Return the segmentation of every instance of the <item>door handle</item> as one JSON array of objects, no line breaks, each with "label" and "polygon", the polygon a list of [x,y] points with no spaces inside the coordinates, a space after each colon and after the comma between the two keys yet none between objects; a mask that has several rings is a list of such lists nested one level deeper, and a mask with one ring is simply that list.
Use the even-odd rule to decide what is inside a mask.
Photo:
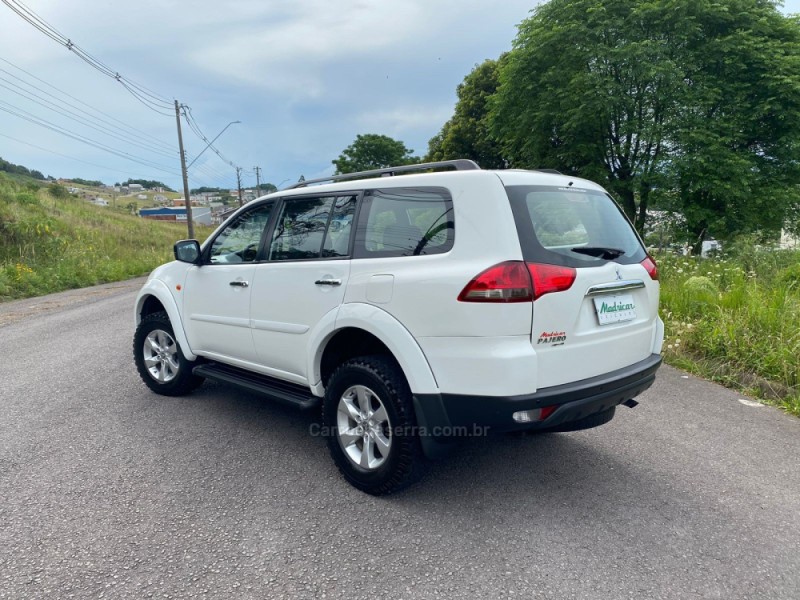
[{"label": "door handle", "polygon": [[315,280],[315,285],[340,286],[342,282],[341,279],[320,279],[316,281]]},{"label": "door handle", "polygon": [[231,286],[237,287],[241,287],[245,288],[249,286],[249,282],[240,280],[234,280],[236,281],[232,281],[228,284]]}]

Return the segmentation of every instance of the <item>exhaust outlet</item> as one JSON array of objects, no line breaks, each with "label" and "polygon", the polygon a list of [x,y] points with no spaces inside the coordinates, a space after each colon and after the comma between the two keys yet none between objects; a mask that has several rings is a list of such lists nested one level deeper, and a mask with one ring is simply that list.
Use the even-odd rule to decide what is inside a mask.
[{"label": "exhaust outlet", "polygon": [[634,408],[640,404],[636,401],[632,399],[629,399],[625,401],[626,402],[621,403],[629,408]]}]

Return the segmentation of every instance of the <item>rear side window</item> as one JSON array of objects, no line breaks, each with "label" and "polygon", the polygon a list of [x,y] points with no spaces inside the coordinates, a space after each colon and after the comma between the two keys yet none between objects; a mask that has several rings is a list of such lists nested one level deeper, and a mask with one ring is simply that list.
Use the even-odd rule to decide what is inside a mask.
[{"label": "rear side window", "polygon": [[361,209],[354,253],[355,258],[427,255],[447,252],[452,248],[454,237],[454,227],[452,201],[448,191],[443,188],[396,188],[381,190],[371,190],[366,192]]},{"label": "rear side window", "polygon": [[624,264],[640,263],[647,255],[637,234],[616,203],[605,193],[595,190],[538,186],[508,186],[506,189],[510,200],[525,261],[576,267],[598,266],[612,260]]}]

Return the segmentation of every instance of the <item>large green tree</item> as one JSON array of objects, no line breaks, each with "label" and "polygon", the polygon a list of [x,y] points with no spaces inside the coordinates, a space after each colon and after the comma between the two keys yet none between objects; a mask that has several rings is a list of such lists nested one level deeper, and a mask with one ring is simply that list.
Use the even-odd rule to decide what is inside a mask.
[{"label": "large green tree", "polygon": [[507,55],[502,55],[499,60],[487,60],[475,67],[457,88],[458,99],[453,116],[435,137],[430,140],[427,161],[435,161],[465,158],[475,160],[482,168],[503,168],[505,165],[500,144],[495,140],[490,130],[489,117],[489,100],[496,92],[499,83],[498,74],[498,67]]},{"label": "large green tree", "polygon": [[797,107],[800,76],[797,20],[781,15],[772,0],[551,0],[522,23],[512,51],[500,70],[500,86],[491,103],[492,130],[513,167],[552,167],[565,172],[603,180],[618,196],[626,213],[643,229],[652,193],[678,197],[689,227],[700,243],[704,237],[774,227],[781,219],[789,200],[785,185],[795,177],[800,119]]},{"label": "large green tree", "polygon": [[686,4],[685,17],[693,26],[686,38],[682,102],[672,135],[674,143],[668,170],[672,174],[693,244],[697,248],[706,237],[725,239],[738,233],[758,231],[769,236],[776,236],[797,204],[800,173],[800,28],[797,18],[784,17],[776,8],[776,2],[761,0],[729,0],[723,3],[701,0]]},{"label": "large green tree", "polygon": [[332,161],[336,168],[336,174],[344,174],[380,168],[417,163],[419,159],[413,155],[413,150],[406,148],[403,142],[384,135],[374,134],[358,134],[354,142],[344,150],[338,158]]},{"label": "large green tree", "polygon": [[492,107],[493,127],[512,166],[531,168],[548,167],[568,173],[606,181],[609,188],[617,194],[627,215],[642,227],[651,191],[657,182],[667,148],[666,130],[675,109],[682,73],[676,57],[680,43],[676,38],[674,17],[663,2],[643,2],[639,0],[553,0],[536,8],[532,17],[521,24],[512,52],[500,71],[500,86]]}]

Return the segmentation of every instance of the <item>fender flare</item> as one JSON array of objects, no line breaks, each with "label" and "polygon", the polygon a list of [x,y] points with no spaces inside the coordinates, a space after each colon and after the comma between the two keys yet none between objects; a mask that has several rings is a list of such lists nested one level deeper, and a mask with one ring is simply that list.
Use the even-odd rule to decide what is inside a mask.
[{"label": "fender flare", "polygon": [[135,325],[138,326],[141,321],[141,313],[144,303],[148,296],[153,296],[161,303],[168,315],[177,341],[187,360],[193,361],[198,358],[191,350],[184,330],[183,323],[176,301],[165,283],[157,279],[148,280],[137,295],[135,314]]},{"label": "fender flare", "polygon": [[364,303],[347,303],[327,313],[310,333],[308,346],[310,350],[307,369],[309,385],[316,396],[324,396],[324,388],[321,381],[321,360],[328,341],[339,331],[346,328],[361,329],[373,335],[387,347],[399,364],[407,380],[413,394],[435,394],[440,392],[432,370],[420,346],[408,330],[392,315],[376,306]]}]

